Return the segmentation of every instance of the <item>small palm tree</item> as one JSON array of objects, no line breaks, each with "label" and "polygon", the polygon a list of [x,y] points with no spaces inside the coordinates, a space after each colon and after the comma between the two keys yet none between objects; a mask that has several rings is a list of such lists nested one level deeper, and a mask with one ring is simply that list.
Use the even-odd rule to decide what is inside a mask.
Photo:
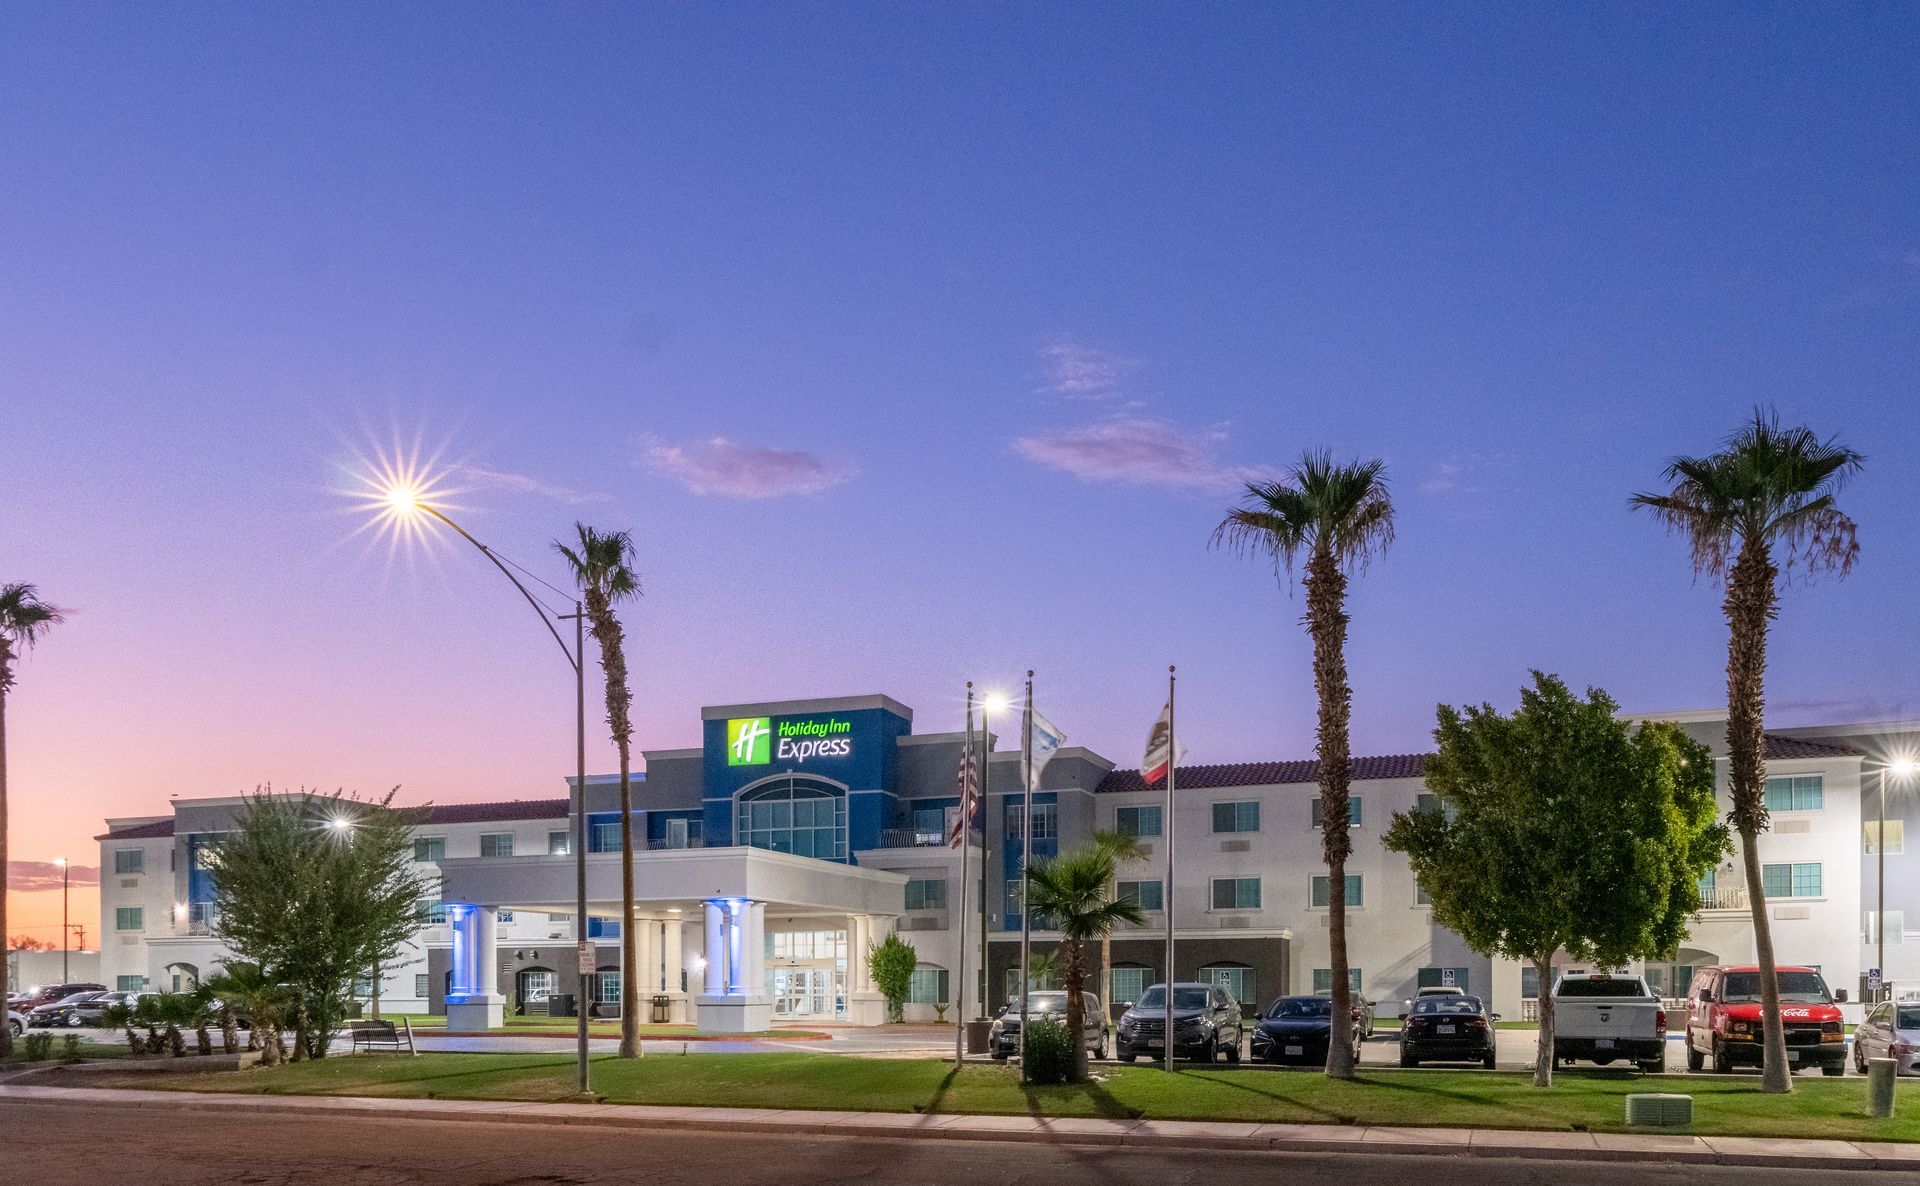
[{"label": "small palm tree", "polygon": [[290,1002],[288,991],[256,962],[231,959],[221,962],[222,970],[208,981],[207,986],[226,1012],[222,1031],[230,1026],[237,1028],[239,1015],[247,1016],[250,1025],[246,1050],[261,1049],[263,1065],[275,1065],[284,1055],[280,1035],[286,1008]]},{"label": "small palm tree", "polygon": [[1862,467],[1863,456],[1804,427],[1783,428],[1774,412],[1758,408],[1716,453],[1703,457],[1673,457],[1665,470],[1668,492],[1635,494],[1631,501],[1690,542],[1693,572],[1725,581],[1723,612],[1729,625],[1727,742],[1731,818],[1740,837],[1762,989],[1763,1091],[1789,1092],[1791,1083],[1779,1003],[1776,967],[1756,836],[1770,826],[1764,800],[1764,679],[1769,625],[1778,611],[1778,584],[1783,573],[1799,563],[1808,574],[1848,574],[1859,556],[1855,523],[1835,505],[1836,491]]},{"label": "small palm tree", "polygon": [[[1097,830],[1093,837],[1093,842],[1107,848],[1115,858],[1115,882],[1109,885],[1109,897],[1118,898],[1117,875],[1121,862],[1144,859],[1148,854],[1148,848],[1137,836],[1116,830]],[[1111,932],[1101,935],[1101,965],[1099,981],[1102,1007],[1110,1010],[1112,1006],[1112,967]]]},{"label": "small palm tree", "polygon": [[630,710],[632,699],[624,650],[624,629],[615,611],[615,605],[640,594],[629,532],[604,533],[577,522],[578,548],[555,542],[555,548],[567,561],[580,588],[591,631],[600,648],[608,722],[619,757],[619,781],[622,899],[621,1058],[640,1058],[639,1015],[640,984],[637,934],[634,924],[634,853],[630,778],[632,733]]},{"label": "small palm tree", "polygon": [[[6,869],[8,819],[5,712],[7,697],[14,683],[14,666],[17,658],[36,644],[54,625],[64,621],[64,612],[40,600],[34,585],[21,583],[0,584],[0,869]],[[0,1025],[0,1058],[9,1055],[12,1047],[11,1027]],[[0,891],[0,938],[8,934],[5,893]]]},{"label": "small palm tree", "polygon": [[1113,849],[1095,841],[1055,858],[1037,861],[1028,868],[1029,902],[1033,913],[1046,915],[1063,937],[1057,954],[1066,993],[1067,1030],[1074,1036],[1074,1082],[1087,1077],[1087,1051],[1084,1039],[1084,1007],[1082,997],[1088,975],[1082,946],[1085,941],[1106,936],[1121,923],[1138,924],[1145,919],[1136,901],[1114,898],[1112,891],[1116,862]]},{"label": "small palm tree", "polygon": [[[1314,682],[1318,705],[1316,752],[1322,803],[1323,853],[1328,869],[1328,924],[1334,1017],[1351,1017],[1345,902],[1345,863],[1351,852],[1349,820],[1351,692],[1344,655],[1348,621],[1345,604],[1351,569],[1362,569],[1394,539],[1393,510],[1379,459],[1336,464],[1328,451],[1307,451],[1280,482],[1248,483],[1243,505],[1230,510],[1213,538],[1239,551],[1269,556],[1284,580],[1304,557],[1307,610],[1304,621],[1312,641]],[[1353,1078],[1354,1052],[1350,1043],[1331,1042],[1325,1071],[1333,1078]]]},{"label": "small palm tree", "polygon": [[147,1041],[138,1031],[139,1017],[135,1005],[121,1001],[111,1005],[102,1011],[100,1024],[102,1028],[123,1030],[131,1056],[140,1057],[147,1053]]}]

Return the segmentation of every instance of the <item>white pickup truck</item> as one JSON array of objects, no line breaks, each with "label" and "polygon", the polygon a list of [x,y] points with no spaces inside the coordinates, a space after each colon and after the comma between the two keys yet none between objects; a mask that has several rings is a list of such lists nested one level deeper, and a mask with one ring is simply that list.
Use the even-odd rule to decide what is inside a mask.
[{"label": "white pickup truck", "polygon": [[1657,1073],[1665,1070],[1667,1018],[1661,1000],[1639,976],[1600,973],[1567,973],[1553,986],[1554,1030],[1554,1057],[1567,1064],[1582,1058],[1604,1066],[1617,1060],[1634,1061],[1644,1072]]}]

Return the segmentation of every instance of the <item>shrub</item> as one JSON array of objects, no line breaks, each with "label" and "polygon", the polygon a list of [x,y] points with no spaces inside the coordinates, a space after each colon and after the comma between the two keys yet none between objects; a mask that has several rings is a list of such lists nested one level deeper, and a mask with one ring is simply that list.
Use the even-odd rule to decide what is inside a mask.
[{"label": "shrub", "polygon": [[1024,1042],[1024,1062],[1027,1080],[1036,1084],[1059,1084],[1067,1082],[1074,1076],[1075,1038],[1064,1024],[1051,1018],[1034,1018],[1029,1022]]},{"label": "shrub", "polygon": [[81,1040],[79,1035],[69,1033],[63,1036],[61,1057],[64,1062],[75,1063],[83,1060],[81,1049]]},{"label": "shrub", "polygon": [[24,1060],[30,1062],[45,1061],[51,1057],[53,1035],[46,1033],[33,1033],[25,1036],[21,1043]]}]

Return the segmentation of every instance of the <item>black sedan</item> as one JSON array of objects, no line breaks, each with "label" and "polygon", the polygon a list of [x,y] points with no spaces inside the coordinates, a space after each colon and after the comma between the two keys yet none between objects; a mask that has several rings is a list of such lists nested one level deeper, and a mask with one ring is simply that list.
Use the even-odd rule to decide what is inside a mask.
[{"label": "black sedan", "polygon": [[28,1025],[39,1029],[56,1026],[76,1028],[96,1024],[107,1002],[96,1003],[97,999],[114,995],[103,991],[91,992],[73,994],[58,1001],[36,1007],[28,1013]]},{"label": "black sedan", "polygon": [[[1257,1023],[1251,1039],[1251,1054],[1256,1061],[1324,1065],[1327,1059],[1333,1026],[1333,1004],[1328,997],[1316,995],[1282,997],[1275,1001]],[[1350,1023],[1346,1035],[1354,1050],[1356,1063],[1359,1056],[1359,1030]]]},{"label": "black sedan", "polygon": [[1494,1023],[1481,999],[1475,996],[1460,994],[1415,999],[1401,1034],[1400,1063],[1401,1067],[1416,1067],[1423,1061],[1478,1062],[1489,1070],[1496,1066]]}]

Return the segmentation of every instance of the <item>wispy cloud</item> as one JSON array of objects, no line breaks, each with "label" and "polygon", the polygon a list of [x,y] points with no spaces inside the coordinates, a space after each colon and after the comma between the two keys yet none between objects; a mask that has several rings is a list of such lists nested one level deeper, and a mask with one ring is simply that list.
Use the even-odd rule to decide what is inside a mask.
[{"label": "wispy cloud", "polygon": [[1087,482],[1112,482],[1194,489],[1227,490],[1247,481],[1272,476],[1267,470],[1229,465],[1217,457],[1229,436],[1221,426],[1192,431],[1157,418],[1124,416],[1051,434],[1016,438],[1013,449],[1030,461],[1062,471]]},{"label": "wispy cloud", "polygon": [[693,493],[750,500],[815,494],[849,481],[857,471],[849,464],[826,460],[810,452],[740,444],[719,436],[683,446],[654,441],[647,443],[640,461],[650,470],[674,480]]},{"label": "wispy cloud", "polygon": [[1058,339],[1042,347],[1040,353],[1046,373],[1046,382],[1041,391],[1078,399],[1107,399],[1117,394],[1123,382],[1141,366],[1139,361],[1066,339]]},{"label": "wispy cloud", "polygon": [[[27,893],[59,890],[62,886],[63,872],[60,866],[51,861],[22,861],[14,860],[7,863],[7,889],[13,892]],[[93,887],[99,885],[99,870],[95,867],[75,865],[69,871],[71,885],[77,887]]]},{"label": "wispy cloud", "polygon": [[611,501],[611,496],[603,493],[582,492],[565,486],[549,483],[525,474],[497,470],[470,464],[463,464],[457,469],[464,480],[474,485],[540,496],[570,505]]},{"label": "wispy cloud", "polygon": [[1482,493],[1491,488],[1492,472],[1501,460],[1501,456],[1479,453],[1463,453],[1448,456],[1433,463],[1418,481],[1420,491],[1431,494],[1468,493]]}]

